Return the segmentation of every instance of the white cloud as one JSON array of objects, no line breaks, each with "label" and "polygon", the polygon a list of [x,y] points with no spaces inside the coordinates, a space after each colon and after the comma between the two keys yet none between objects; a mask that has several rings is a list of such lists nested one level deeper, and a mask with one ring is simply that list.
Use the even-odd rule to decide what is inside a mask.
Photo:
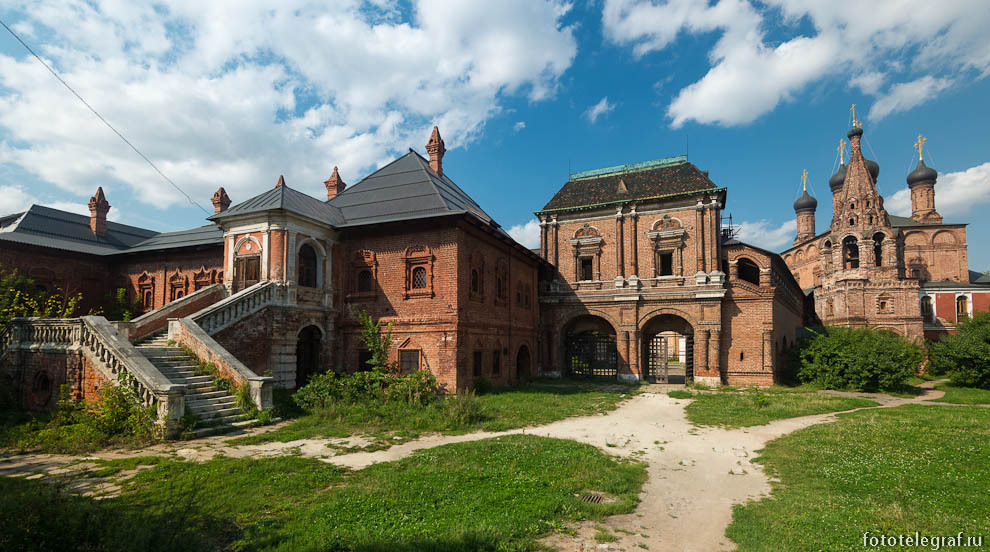
[{"label": "white cloud", "polygon": [[[990,12],[979,2],[960,0],[871,3],[869,16],[864,16],[860,0],[768,0],[755,6],[750,0],[719,0],[712,4],[690,0],[605,0],[602,16],[607,41],[630,46],[637,57],[669,47],[680,34],[717,34],[718,39],[708,54],[711,66],[702,78],[680,90],[666,111],[675,129],[689,121],[730,126],[749,123],[810,85],[830,78],[849,83],[872,95],[880,94],[878,114],[909,107],[911,98],[923,97],[915,105],[946,88],[950,82],[937,73],[972,71],[977,79],[990,75],[990,42],[985,37],[985,30],[990,24]],[[797,35],[783,40],[766,38],[770,26],[780,19],[783,25],[773,33],[775,37],[807,21],[815,30],[810,36]],[[882,92],[884,82],[908,79],[916,82],[920,74],[934,75],[926,94],[894,83],[886,94]],[[884,100],[890,95],[899,95],[899,100]]]},{"label": "white cloud", "polygon": [[850,84],[857,87],[866,94],[871,95],[877,95],[884,82],[886,77],[883,73],[875,71],[865,72],[855,76],[850,80]]},{"label": "white cloud", "polygon": [[523,121],[517,121],[513,126],[513,131],[517,133],[526,128],[526,123]]},{"label": "white cloud", "polygon": [[584,116],[593,124],[597,122],[598,118],[614,110],[615,104],[609,102],[607,96],[602,98],[599,102],[585,110]]},{"label": "white cloud", "polygon": [[777,226],[767,220],[750,221],[739,223],[737,240],[772,251],[776,251],[786,244],[790,244],[796,235],[797,228],[795,219],[790,219]]},{"label": "white cloud", "polygon": [[512,238],[527,248],[534,249],[540,246],[540,227],[538,221],[531,220],[526,223],[512,226],[507,231]]},{"label": "white cloud", "polygon": [[[948,220],[970,214],[974,207],[990,204],[990,161],[962,171],[940,174],[936,182],[935,191],[935,202],[936,210]],[[911,206],[910,189],[904,188],[885,198],[884,203],[885,208],[892,214],[903,216],[910,216],[912,210]]]},{"label": "white cloud", "polygon": [[22,187],[15,185],[5,185],[0,187],[0,214],[6,215],[16,213],[22,211],[35,202],[35,197],[24,191]]},{"label": "white cloud", "polygon": [[870,120],[879,120],[888,115],[895,112],[908,110],[935,97],[938,93],[951,86],[951,80],[944,78],[933,78],[930,74],[911,82],[899,83],[891,86],[888,92],[880,96],[870,109],[868,116]]},{"label": "white cloud", "polygon": [[[487,4],[416,0],[407,12],[392,1],[342,0],[331,6],[300,0],[270,3],[175,1],[166,6],[137,3],[46,0],[20,4],[18,27],[42,55],[84,97],[184,189],[206,206],[213,191],[222,184],[236,202],[265,189],[283,172],[291,185],[318,196],[331,167],[338,164],[346,178],[354,180],[408,146],[423,148],[433,124],[439,124],[449,150],[478,138],[487,120],[500,111],[503,98],[516,94],[537,102],[553,95],[561,76],[574,60],[577,47],[572,28],[560,23],[569,6],[561,1],[508,0]],[[5,142],[3,158],[85,202],[100,184],[128,190],[149,206],[166,207],[186,201],[78,102],[30,56],[18,53],[14,56],[0,54],[0,141]]]}]

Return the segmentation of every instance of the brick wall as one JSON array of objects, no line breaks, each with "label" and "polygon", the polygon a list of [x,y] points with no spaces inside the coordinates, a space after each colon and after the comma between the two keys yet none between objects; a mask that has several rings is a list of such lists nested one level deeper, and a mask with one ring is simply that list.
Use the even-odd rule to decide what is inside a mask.
[{"label": "brick wall", "polygon": [[108,277],[108,265],[103,259],[69,252],[5,242],[0,249],[0,266],[5,270],[17,269],[21,273],[32,277],[40,285],[53,292],[56,288],[62,289],[67,295],[83,294],[83,301],[77,311],[84,314],[100,306],[109,290],[107,283]]},{"label": "brick wall", "polygon": [[949,281],[969,283],[966,231],[964,226],[915,227],[904,230],[903,241],[903,261],[907,277],[917,277],[927,281]]}]

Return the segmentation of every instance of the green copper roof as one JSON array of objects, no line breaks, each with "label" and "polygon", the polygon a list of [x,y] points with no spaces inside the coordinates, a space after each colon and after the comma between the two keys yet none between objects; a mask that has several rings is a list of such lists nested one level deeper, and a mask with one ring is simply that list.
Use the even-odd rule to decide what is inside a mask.
[{"label": "green copper roof", "polygon": [[591,170],[570,174],[571,181],[592,177],[619,174],[647,169],[651,168],[675,165],[687,162],[687,156],[683,155],[676,156],[647,161],[621,165]]}]

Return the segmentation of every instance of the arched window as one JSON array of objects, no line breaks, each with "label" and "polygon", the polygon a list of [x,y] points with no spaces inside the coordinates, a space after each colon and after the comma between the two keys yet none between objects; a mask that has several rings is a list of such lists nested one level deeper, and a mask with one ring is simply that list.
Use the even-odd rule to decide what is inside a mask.
[{"label": "arched window", "polygon": [[878,233],[873,236],[874,244],[874,250],[875,266],[882,266],[882,243],[886,236],[882,233]]},{"label": "arched window", "polygon": [[370,270],[361,270],[358,274],[358,281],[357,292],[371,292],[373,285],[373,279],[372,274]]},{"label": "arched window", "polygon": [[738,274],[740,279],[758,285],[760,284],[760,269],[758,265],[750,259],[744,258],[740,258],[738,261]]},{"label": "arched window", "polygon": [[824,248],[829,249],[832,247],[832,244],[830,240],[826,240],[824,243]]},{"label": "arched window", "polygon": [[412,289],[426,289],[427,285],[427,275],[426,268],[422,266],[418,266],[413,268],[412,273]]},{"label": "arched window", "polygon": [[956,298],[957,319],[962,319],[968,317],[968,299],[966,295],[961,295]]},{"label": "arched window", "polygon": [[308,244],[303,244],[299,250],[298,257],[298,284],[307,287],[318,287],[317,264],[317,255],[313,248]]},{"label": "arched window", "polygon": [[857,241],[854,236],[849,236],[843,240],[843,269],[854,269],[859,267],[859,253]]}]

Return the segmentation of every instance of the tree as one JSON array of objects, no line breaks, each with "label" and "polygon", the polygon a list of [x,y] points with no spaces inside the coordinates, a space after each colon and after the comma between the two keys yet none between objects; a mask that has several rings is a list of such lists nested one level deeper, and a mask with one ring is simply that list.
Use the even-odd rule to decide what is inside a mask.
[{"label": "tree", "polygon": [[82,299],[82,295],[66,296],[59,288],[53,292],[47,292],[40,288],[35,280],[22,274],[18,270],[7,271],[0,268],[0,324],[6,324],[11,318],[25,317],[67,318],[73,315]]},{"label": "tree", "polygon": [[395,372],[395,367],[388,362],[388,354],[392,341],[392,325],[390,321],[382,332],[382,321],[375,321],[365,310],[357,309],[356,314],[362,325],[362,337],[371,355],[371,359],[368,362],[372,369],[378,369],[387,372]]},{"label": "tree", "polygon": [[957,333],[948,335],[930,345],[930,372],[935,375],[948,373],[950,379],[954,385],[990,389],[990,313],[981,312],[957,325]]}]

